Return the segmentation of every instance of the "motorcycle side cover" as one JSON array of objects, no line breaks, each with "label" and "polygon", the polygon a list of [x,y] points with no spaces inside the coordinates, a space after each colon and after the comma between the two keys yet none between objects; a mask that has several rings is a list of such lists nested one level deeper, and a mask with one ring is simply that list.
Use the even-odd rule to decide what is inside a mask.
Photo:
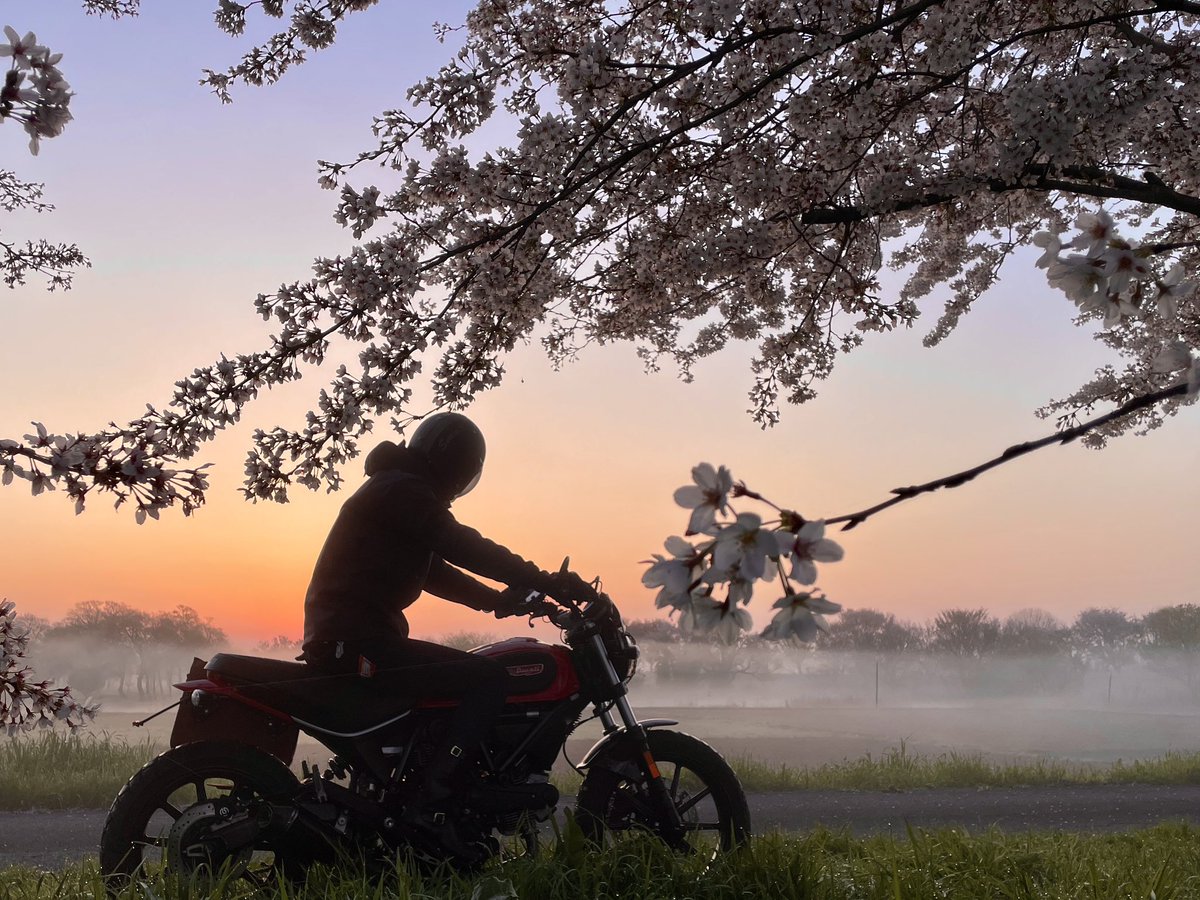
[{"label": "motorcycle side cover", "polygon": [[186,682],[179,686],[184,692],[175,720],[170,740],[171,748],[198,741],[230,741],[255,747],[290,765],[293,760],[298,740],[298,727],[289,717],[264,707],[260,708],[233,697],[233,693],[225,686],[210,680],[205,670],[206,661],[195,658]]}]

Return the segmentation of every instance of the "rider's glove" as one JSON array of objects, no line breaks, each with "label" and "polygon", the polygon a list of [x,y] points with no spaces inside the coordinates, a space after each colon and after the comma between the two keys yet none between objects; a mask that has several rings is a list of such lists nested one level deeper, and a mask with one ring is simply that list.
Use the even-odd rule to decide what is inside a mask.
[{"label": "rider's glove", "polygon": [[571,603],[594,602],[598,596],[596,589],[588,582],[574,572],[559,572],[550,576],[550,583],[546,592],[560,602]]},{"label": "rider's glove", "polygon": [[529,589],[511,586],[500,592],[496,604],[493,610],[494,615],[499,619],[522,614],[528,598],[531,593]]}]

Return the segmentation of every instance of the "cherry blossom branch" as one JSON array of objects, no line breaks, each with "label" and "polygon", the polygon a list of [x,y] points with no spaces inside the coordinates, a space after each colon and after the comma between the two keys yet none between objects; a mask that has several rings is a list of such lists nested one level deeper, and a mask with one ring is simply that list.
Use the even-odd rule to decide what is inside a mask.
[{"label": "cherry blossom branch", "polygon": [[76,700],[67,686],[53,687],[49,680],[35,680],[34,672],[25,662],[29,641],[28,631],[19,627],[13,601],[0,600],[0,728],[9,735],[39,727],[51,727],[57,723],[63,723],[73,731],[94,717],[100,705]]},{"label": "cherry blossom branch", "polygon": [[[1010,179],[978,178],[979,189],[997,193],[1034,190],[1059,192],[1157,205],[1200,216],[1200,198],[1175,191],[1148,171],[1143,182],[1098,167],[1069,166],[1058,169],[1042,164],[1026,166],[1021,175]],[[860,222],[880,216],[886,210],[857,206],[823,207],[817,206],[799,213],[784,211],[775,214],[770,221],[787,221],[794,218],[806,225]],[[915,196],[902,197],[889,204],[887,212],[907,212],[941,206],[964,198],[961,193],[926,192]]]},{"label": "cherry blossom branch", "polygon": [[941,489],[959,487],[971,481],[983,473],[1034,451],[1053,444],[1066,444],[1108,423],[1169,399],[1188,395],[1188,384],[1180,384],[1135,398],[1107,414],[1039,439],[1011,446],[998,456],[971,468],[919,485],[893,489],[891,499],[857,512],[824,519],[826,524],[845,523],[841,530],[845,531],[856,527],[875,514],[912,498]]}]

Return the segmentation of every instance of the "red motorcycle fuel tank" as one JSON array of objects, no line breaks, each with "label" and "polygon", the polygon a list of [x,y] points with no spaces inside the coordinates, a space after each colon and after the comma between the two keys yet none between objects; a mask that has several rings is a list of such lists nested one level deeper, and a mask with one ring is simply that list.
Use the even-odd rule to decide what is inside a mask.
[{"label": "red motorcycle fuel tank", "polygon": [[495,660],[506,668],[509,684],[509,703],[531,703],[561,701],[578,692],[580,683],[572,662],[569,650],[564,646],[547,644],[534,638],[515,637],[474,649],[470,652]]}]

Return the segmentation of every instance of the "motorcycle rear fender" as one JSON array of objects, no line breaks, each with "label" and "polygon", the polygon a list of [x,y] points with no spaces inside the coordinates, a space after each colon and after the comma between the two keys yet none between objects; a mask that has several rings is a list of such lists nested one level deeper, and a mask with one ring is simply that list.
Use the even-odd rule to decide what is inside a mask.
[{"label": "motorcycle rear fender", "polygon": [[[605,735],[591,747],[577,767],[584,770],[598,758],[612,750],[625,750],[629,754],[635,757],[641,755],[641,748],[633,745],[633,740],[628,729],[623,727]],[[639,720],[639,726],[646,729],[670,726],[679,724],[677,720],[655,719]],[[624,745],[629,744],[628,750]]]},{"label": "motorcycle rear fender", "polygon": [[174,686],[184,693],[177,712],[171,738],[171,747],[198,741],[231,741],[255,747],[290,765],[294,756],[298,740],[298,727],[290,716],[243,696],[232,686],[223,683],[220,679],[205,677],[203,667],[204,661],[196,659],[187,680]]}]

